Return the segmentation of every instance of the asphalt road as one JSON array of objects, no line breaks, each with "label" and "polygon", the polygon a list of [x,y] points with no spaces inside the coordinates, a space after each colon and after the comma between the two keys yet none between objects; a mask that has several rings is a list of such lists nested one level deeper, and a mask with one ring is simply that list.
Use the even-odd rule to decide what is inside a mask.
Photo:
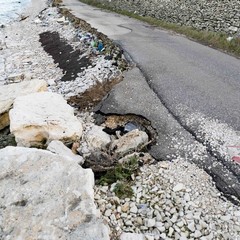
[{"label": "asphalt road", "polygon": [[240,166],[229,159],[228,146],[240,145],[240,60],[216,50],[199,44],[184,37],[118,14],[107,12],[84,4],[76,0],[63,0],[65,7],[69,8],[78,17],[89,23],[93,27],[118,43],[135,64],[134,68],[125,74],[124,81],[116,86],[98,107],[99,111],[105,114],[113,113],[122,114],[137,114],[149,119],[159,135],[156,144],[151,147],[150,152],[157,160],[181,158],[195,163],[206,170],[214,179],[218,188],[230,198],[235,197],[240,199]]}]

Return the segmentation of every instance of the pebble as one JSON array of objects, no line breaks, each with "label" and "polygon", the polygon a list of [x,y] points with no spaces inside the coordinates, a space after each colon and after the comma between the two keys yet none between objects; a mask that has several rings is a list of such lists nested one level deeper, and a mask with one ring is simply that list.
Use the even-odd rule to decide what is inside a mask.
[{"label": "pebble", "polygon": [[227,222],[231,219],[231,216],[229,215],[225,216],[221,216],[220,219]]},{"label": "pebble", "polygon": [[149,228],[154,227],[156,223],[155,219],[148,219],[147,218],[146,223],[145,225]]},{"label": "pebble", "polygon": [[108,217],[110,217],[112,213],[112,210],[111,209],[107,209],[105,212],[105,216]]},{"label": "pebble", "polygon": [[130,210],[129,209],[130,207],[128,202],[126,202],[121,208],[122,212],[126,212]]},{"label": "pebble", "polygon": [[138,211],[138,209],[135,205],[131,207],[130,210],[131,213],[135,213],[135,215]]},{"label": "pebble", "polygon": [[193,232],[195,231],[195,227],[194,222],[193,220],[192,222],[187,225],[189,226],[187,226],[190,231]]},{"label": "pebble", "polygon": [[181,191],[186,188],[185,187],[182,183],[178,183],[178,184],[174,186],[173,191],[176,192]]}]

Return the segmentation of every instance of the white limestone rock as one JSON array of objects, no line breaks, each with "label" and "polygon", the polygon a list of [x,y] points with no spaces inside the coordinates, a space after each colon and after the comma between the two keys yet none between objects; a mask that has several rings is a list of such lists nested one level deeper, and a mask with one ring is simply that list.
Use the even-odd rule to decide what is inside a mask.
[{"label": "white limestone rock", "polygon": [[75,117],[73,108],[66,103],[62,96],[55,93],[44,92],[42,93],[35,93],[16,98],[13,107],[9,114],[10,118],[10,130],[15,136],[18,146],[27,146],[25,147],[33,146],[40,147],[45,146],[45,144],[53,140],[60,140],[64,142],[73,142],[80,139],[82,135],[82,123]]},{"label": "white limestone rock", "polygon": [[23,82],[0,86],[0,130],[4,128],[9,125],[9,111],[12,107],[14,101],[17,97],[25,95],[36,92],[40,92],[48,90],[47,89],[47,83],[43,80],[34,80],[30,81],[23,81]]},{"label": "white limestone rock", "polygon": [[52,141],[51,141],[47,148],[47,150],[51,151],[51,152],[61,156],[68,157],[73,160],[77,162],[77,163],[82,165],[84,162],[84,158],[79,155],[74,154],[73,152],[60,141],[56,140]]},{"label": "white limestone rock", "polygon": [[148,142],[149,141],[147,133],[137,129],[132,131],[131,131],[124,135],[118,139],[113,141],[110,147],[111,149],[111,150],[120,155],[124,155],[128,153],[133,150],[138,150],[138,148],[142,146]]},{"label": "white limestone rock", "polygon": [[111,139],[109,135],[103,131],[103,127],[97,126],[98,125],[93,125],[91,129],[87,132],[85,138],[87,142],[90,149],[104,149],[111,141]]},{"label": "white limestone rock", "polygon": [[[32,148],[16,147],[8,147],[0,150],[0,230],[0,239],[94,239],[109,240],[108,229],[99,218],[99,213],[94,203],[94,193],[93,189],[94,183],[94,176],[92,170],[83,168],[69,158],[57,155],[45,150],[41,150]],[[84,236],[84,238],[76,238],[79,236]]]}]

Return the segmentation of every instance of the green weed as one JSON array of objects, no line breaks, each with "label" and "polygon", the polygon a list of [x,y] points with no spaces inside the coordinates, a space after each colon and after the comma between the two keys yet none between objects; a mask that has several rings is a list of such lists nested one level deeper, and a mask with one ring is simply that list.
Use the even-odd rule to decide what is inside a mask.
[{"label": "green weed", "polygon": [[117,197],[122,198],[131,198],[133,195],[134,194],[132,189],[130,185],[128,183],[124,182],[120,182],[115,185],[117,186],[115,186],[113,191],[114,191]]},{"label": "green weed", "polygon": [[98,184],[104,185],[106,184],[108,185],[114,183],[118,181],[129,181],[131,180],[131,176],[138,168],[138,159],[135,157],[131,157],[127,163],[122,164],[118,164],[112,169],[108,171],[107,172],[106,174],[102,176],[98,182]]}]

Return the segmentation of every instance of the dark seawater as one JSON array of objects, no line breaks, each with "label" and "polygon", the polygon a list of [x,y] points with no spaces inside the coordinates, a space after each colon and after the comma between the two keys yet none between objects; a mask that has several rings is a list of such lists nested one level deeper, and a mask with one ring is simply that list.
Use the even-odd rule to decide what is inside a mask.
[{"label": "dark seawater", "polygon": [[10,22],[19,17],[24,8],[32,1],[30,0],[0,0],[0,25],[4,25]]}]

